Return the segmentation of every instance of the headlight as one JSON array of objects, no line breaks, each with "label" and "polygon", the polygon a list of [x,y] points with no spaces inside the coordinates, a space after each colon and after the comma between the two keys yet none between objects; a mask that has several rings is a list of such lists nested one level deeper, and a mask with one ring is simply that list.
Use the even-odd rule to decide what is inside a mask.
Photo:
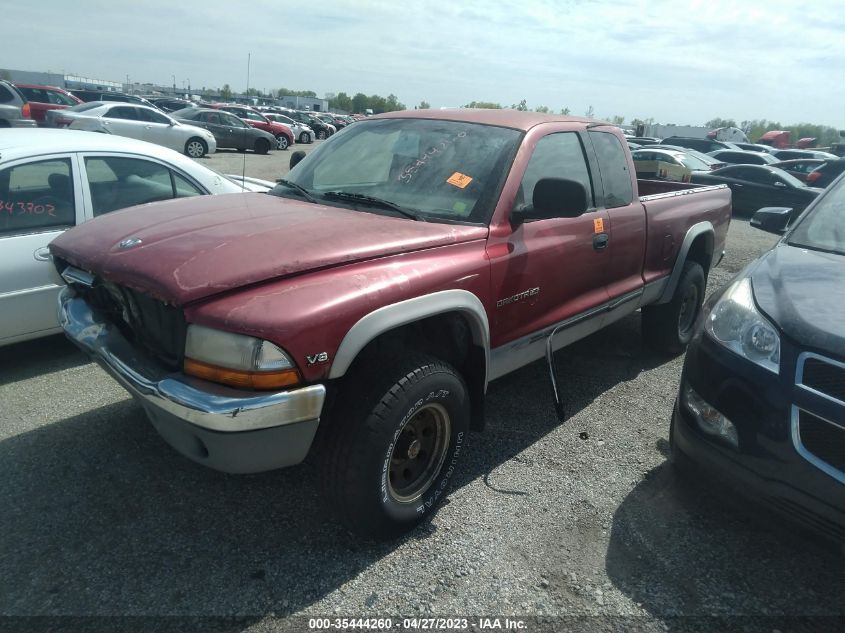
[{"label": "headlight", "polygon": [[770,322],[762,316],[755,306],[750,278],[746,277],[732,285],[715,304],[705,319],[704,329],[709,336],[735,353],[777,374],[779,370],[780,341],[778,332]]},{"label": "headlight", "polygon": [[248,336],[221,331],[197,325],[189,325],[186,339],[184,369],[186,374],[240,388],[263,389],[273,389],[297,384],[301,379],[293,362],[283,350],[271,342]]}]

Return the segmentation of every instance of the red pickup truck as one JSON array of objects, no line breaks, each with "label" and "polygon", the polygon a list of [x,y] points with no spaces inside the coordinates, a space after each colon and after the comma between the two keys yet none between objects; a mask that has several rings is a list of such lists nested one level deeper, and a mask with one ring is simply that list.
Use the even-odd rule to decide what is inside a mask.
[{"label": "red pickup truck", "polygon": [[299,463],[311,452],[319,460],[327,501],[349,528],[370,536],[391,536],[413,527],[441,500],[468,446],[468,431],[482,428],[487,383],[642,308],[643,334],[652,345],[671,353],[683,351],[701,307],[708,271],[721,259],[731,212],[729,188],[637,180],[625,140],[617,128],[590,120],[510,111],[451,110],[390,113],[362,121],[334,137],[297,164],[271,193],[216,196],[150,204],[143,213],[115,212],[64,233],[50,245],[57,268],[68,284],[60,299],[60,319],[68,337],[106,368],[137,399],[160,434],[188,458],[226,472],[256,472]]}]

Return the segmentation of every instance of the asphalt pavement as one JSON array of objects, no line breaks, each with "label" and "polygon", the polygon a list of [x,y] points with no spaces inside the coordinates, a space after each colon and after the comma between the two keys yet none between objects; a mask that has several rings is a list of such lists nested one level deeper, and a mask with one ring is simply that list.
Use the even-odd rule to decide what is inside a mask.
[{"label": "asphalt pavement", "polygon": [[[118,385],[59,336],[0,349],[0,614],[7,616],[239,616],[220,625],[222,630],[270,630],[284,628],[283,616],[470,616],[476,629],[478,616],[553,616],[551,630],[564,630],[563,622],[579,622],[586,630],[685,630],[694,617],[743,617],[742,624],[763,623],[764,631],[789,630],[766,618],[781,616],[843,616],[844,556],[756,507],[734,501],[706,480],[680,480],[666,461],[669,420],[683,359],[652,354],[641,342],[637,313],[560,352],[556,360],[566,402],[566,422],[556,421],[545,364],[538,362],[490,384],[486,431],[475,434],[451,496],[431,520],[406,537],[391,543],[366,543],[339,528],[323,508],[314,480],[318,463],[252,476],[231,476],[208,470],[183,458],[161,440],[138,407]],[[776,240],[735,218],[730,230],[726,260],[710,277],[708,290],[717,288]],[[271,179],[283,176],[292,150],[262,156],[221,151],[201,162],[227,174],[246,158],[246,175]]]}]

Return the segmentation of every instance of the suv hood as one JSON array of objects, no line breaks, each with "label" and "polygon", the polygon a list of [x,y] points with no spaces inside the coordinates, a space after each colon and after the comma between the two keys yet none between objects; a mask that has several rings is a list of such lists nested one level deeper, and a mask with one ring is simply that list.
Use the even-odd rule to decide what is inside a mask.
[{"label": "suv hood", "polygon": [[[52,254],[112,282],[125,285],[172,304],[181,305],[236,288],[309,271],[395,254],[485,238],[488,228],[417,221],[310,203],[258,193],[207,196],[155,203],[108,214],[64,233],[49,245]],[[141,241],[137,245],[121,249],[120,242],[132,238]]]},{"label": "suv hood", "polygon": [[764,255],[751,273],[754,297],[761,310],[767,314],[784,333],[801,347],[825,351],[845,359],[845,320],[842,316],[842,307],[845,303],[845,256],[809,250],[782,243]]}]

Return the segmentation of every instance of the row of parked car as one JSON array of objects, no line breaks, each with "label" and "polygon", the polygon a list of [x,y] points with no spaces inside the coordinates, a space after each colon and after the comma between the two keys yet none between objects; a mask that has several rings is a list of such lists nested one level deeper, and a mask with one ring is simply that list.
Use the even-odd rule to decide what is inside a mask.
[{"label": "row of parked car", "polygon": [[159,144],[184,153],[193,158],[199,158],[220,148],[228,148],[265,154],[272,149],[285,150],[296,142],[309,143],[325,138],[362,117],[290,110],[276,107],[255,108],[239,104],[215,103],[200,103],[169,97],[149,97],[96,91],[68,90],[52,86],[13,84],[3,81],[0,85],[0,127],[32,127],[37,126],[75,129],[120,135]]},{"label": "row of parked car", "polygon": [[732,189],[734,211],[750,213],[767,206],[787,206],[793,208],[796,217],[845,169],[845,160],[831,153],[812,149],[779,149],[760,144],[727,142],[700,138],[670,137],[662,140],[643,138],[629,139],[637,175],[641,178],[654,178],[700,184],[725,184]]}]

